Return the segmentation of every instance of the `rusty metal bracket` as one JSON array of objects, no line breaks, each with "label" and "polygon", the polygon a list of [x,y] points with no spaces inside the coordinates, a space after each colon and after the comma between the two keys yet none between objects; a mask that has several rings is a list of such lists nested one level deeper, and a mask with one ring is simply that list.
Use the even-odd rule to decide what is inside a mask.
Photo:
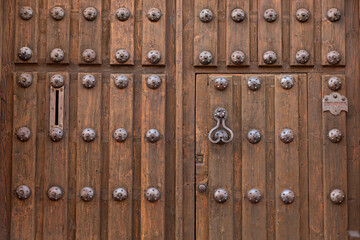
[{"label": "rusty metal bracket", "polygon": [[332,93],[329,95],[324,96],[322,103],[322,108],[323,112],[330,111],[331,114],[335,115],[335,116],[340,114],[343,111],[348,112],[348,101],[346,97],[338,93]]}]

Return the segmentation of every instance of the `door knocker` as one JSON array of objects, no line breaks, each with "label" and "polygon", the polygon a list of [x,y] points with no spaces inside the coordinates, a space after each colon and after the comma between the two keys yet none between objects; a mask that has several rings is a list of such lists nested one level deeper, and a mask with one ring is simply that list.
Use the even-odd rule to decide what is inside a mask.
[{"label": "door knocker", "polygon": [[[233,137],[233,133],[231,129],[226,126],[225,122],[227,118],[227,113],[226,109],[222,108],[217,108],[214,113],[214,118],[217,122],[216,126],[214,128],[210,130],[208,137],[211,143],[228,143],[232,141]],[[221,129],[220,127],[221,124]]]}]

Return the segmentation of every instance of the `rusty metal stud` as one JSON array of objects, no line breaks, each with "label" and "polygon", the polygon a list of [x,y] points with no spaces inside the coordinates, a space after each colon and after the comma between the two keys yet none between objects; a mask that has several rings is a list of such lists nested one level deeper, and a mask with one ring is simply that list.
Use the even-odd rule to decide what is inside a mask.
[{"label": "rusty metal stud", "polygon": [[231,62],[236,65],[240,65],[240,64],[244,63],[246,57],[244,53],[241,51],[236,51],[231,54]]},{"label": "rusty metal stud", "polygon": [[83,76],[82,81],[82,85],[86,88],[93,88],[96,84],[96,77],[95,79],[94,75],[90,74],[85,74],[87,75]]},{"label": "rusty metal stud", "polygon": [[54,142],[60,142],[63,137],[63,133],[62,129],[58,128],[59,127],[55,127],[51,129],[50,128],[49,135],[50,139]]},{"label": "rusty metal stud", "polygon": [[221,130],[216,131],[214,135],[214,139],[222,139],[226,141],[230,140],[229,139],[229,136],[227,132],[226,131],[221,129]]},{"label": "rusty metal stud", "polygon": [[32,54],[33,54],[31,49],[28,47],[24,47],[20,48],[18,52],[18,56],[21,60],[25,61],[29,60],[32,56]]},{"label": "rusty metal stud", "polygon": [[115,60],[116,58],[117,62],[122,63],[124,63],[128,61],[130,57],[130,55],[128,51],[124,49],[121,49],[117,51],[115,55]]},{"label": "rusty metal stud", "polygon": [[298,9],[296,13],[296,19],[300,22],[307,22],[310,17],[310,13],[307,9],[301,8],[302,9]]},{"label": "rusty metal stud", "polygon": [[154,143],[160,140],[160,134],[158,130],[154,129],[151,129],[147,131],[145,136],[146,140],[150,143]]},{"label": "rusty metal stud", "polygon": [[251,77],[248,81],[247,83],[248,87],[250,90],[255,91],[259,89],[261,87],[261,83],[260,79],[259,79],[255,77]]},{"label": "rusty metal stud", "polygon": [[82,132],[82,138],[84,141],[89,143],[90,142],[94,141],[96,136],[96,134],[94,130],[90,128],[85,128]]},{"label": "rusty metal stud", "polygon": [[63,86],[64,84],[64,79],[62,75],[58,74],[54,74],[50,79],[50,83],[52,87],[57,88],[59,88]]},{"label": "rusty metal stud", "polygon": [[53,19],[58,21],[63,19],[65,16],[65,12],[63,8],[58,6],[55,6],[57,7],[53,7],[50,11],[50,14]]},{"label": "rusty metal stud", "polygon": [[228,193],[225,189],[219,188],[220,189],[216,189],[213,196],[215,200],[219,203],[225,203],[227,201],[228,197]]},{"label": "rusty metal stud", "polygon": [[26,88],[30,87],[33,81],[33,76],[31,74],[27,73],[23,73],[18,76],[17,81],[18,85],[24,88]]},{"label": "rusty metal stud", "polygon": [[159,190],[155,188],[152,187],[148,189],[145,194],[145,198],[149,201],[151,202],[155,202],[159,200],[161,196],[161,194]]},{"label": "rusty metal stud", "polygon": [[340,20],[341,16],[341,13],[339,9],[336,8],[332,8],[328,10],[327,15],[327,19],[332,22],[336,22],[336,21]]},{"label": "rusty metal stud", "polygon": [[126,75],[117,75],[114,79],[114,83],[117,88],[122,89],[126,88],[128,85],[130,80],[129,79]]},{"label": "rusty metal stud", "polygon": [[330,78],[329,78],[328,82],[328,86],[330,90],[335,91],[339,90],[340,88],[341,90],[342,84],[341,80],[337,77],[332,77]]},{"label": "rusty metal stud", "polygon": [[294,139],[294,134],[292,130],[290,129],[283,129],[281,132],[280,137],[281,141],[285,143],[291,143]]},{"label": "rusty metal stud", "polygon": [[127,199],[128,197],[128,191],[127,193],[126,189],[122,188],[118,188],[114,190],[112,196],[115,201],[123,201]]},{"label": "rusty metal stud", "polygon": [[125,7],[122,7],[118,9],[116,13],[116,18],[120,21],[124,21],[128,20],[131,14],[131,13],[129,9]]},{"label": "rusty metal stud", "polygon": [[156,64],[160,62],[161,58],[161,55],[159,51],[157,50],[152,50],[147,54],[147,58],[148,62],[153,63],[151,64]]},{"label": "rusty metal stud", "polygon": [[330,194],[330,199],[332,203],[337,204],[341,204],[345,199],[345,195],[343,191],[339,189],[334,189]]},{"label": "rusty metal stud", "polygon": [[268,9],[266,10],[265,10],[264,14],[263,18],[264,16],[265,21],[270,22],[270,23],[276,21],[277,17],[277,14],[275,10],[273,9]]},{"label": "rusty metal stud", "polygon": [[295,58],[298,63],[303,64],[307,63],[309,61],[310,57],[309,51],[308,53],[306,50],[299,50],[296,54]]},{"label": "rusty metal stud", "polygon": [[64,58],[64,51],[59,48],[56,48],[52,50],[50,54],[50,58],[53,62],[57,63],[62,61]]},{"label": "rusty metal stud", "polygon": [[277,54],[275,52],[271,51],[266,51],[263,55],[263,59],[266,64],[274,64],[277,60]]},{"label": "rusty metal stud", "polygon": [[233,21],[239,23],[246,19],[246,14],[244,10],[237,8],[238,9],[234,9],[231,14],[231,17]]},{"label": "rusty metal stud", "polygon": [[113,135],[115,140],[118,142],[123,142],[127,139],[128,135],[127,131],[126,130],[122,128],[119,128],[115,130]]},{"label": "rusty metal stud", "polygon": [[223,77],[218,77],[220,78],[216,78],[214,82],[214,87],[218,90],[222,91],[226,89],[229,83],[227,79]]},{"label": "rusty metal stud", "polygon": [[210,22],[214,19],[214,15],[212,11],[209,9],[205,9],[201,10],[201,11],[199,15],[200,20],[205,23],[209,23]]},{"label": "rusty metal stud", "polygon": [[252,203],[256,203],[261,202],[259,201],[263,198],[262,197],[260,190],[256,189],[250,189],[252,190],[248,191],[247,195],[247,199]]},{"label": "rusty metal stud", "polygon": [[86,51],[85,49],[82,55],[83,60],[88,63],[90,63],[94,61],[95,61],[96,57],[96,52],[94,50],[90,49],[86,49]]},{"label": "rusty metal stud", "polygon": [[339,129],[333,129],[329,131],[328,136],[329,140],[334,143],[338,143],[342,140],[343,136],[343,135]]},{"label": "rusty metal stud", "polygon": [[19,12],[19,16],[24,20],[30,20],[33,16],[34,13],[32,8],[28,6],[25,6],[21,8]]},{"label": "rusty metal stud", "polygon": [[202,183],[198,185],[198,189],[199,193],[205,193],[207,190],[207,185],[204,183]]},{"label": "rusty metal stud", "polygon": [[23,200],[28,199],[31,195],[31,191],[29,187],[25,185],[21,185],[16,188],[15,193],[18,199]]},{"label": "rusty metal stud", "polygon": [[247,137],[248,141],[253,144],[255,144],[259,142],[260,142],[261,138],[261,134],[259,130],[255,129],[253,129],[249,131]]},{"label": "rusty metal stud", "polygon": [[19,141],[20,140],[21,142],[25,142],[29,140],[31,136],[31,132],[29,128],[25,127],[21,127],[16,130],[16,135]]},{"label": "rusty metal stud", "polygon": [[86,202],[90,202],[94,197],[94,190],[92,188],[88,187],[85,187],[81,190],[80,195],[81,199]]},{"label": "rusty metal stud", "polygon": [[281,78],[280,83],[283,89],[289,90],[290,89],[294,86],[294,81],[293,77],[289,76],[285,76]]},{"label": "rusty metal stud", "polygon": [[202,65],[207,65],[211,63],[213,57],[211,52],[207,51],[202,51],[199,56],[199,60]]},{"label": "rusty metal stud", "polygon": [[280,196],[281,201],[285,204],[290,204],[294,202],[295,198],[295,196],[294,192],[288,189],[287,189],[283,191]]},{"label": "rusty metal stud", "polygon": [[157,8],[153,8],[149,9],[147,13],[147,17],[150,21],[155,22],[159,21],[162,15],[161,10]]},{"label": "rusty metal stud", "polygon": [[96,8],[92,7],[88,7],[84,9],[83,14],[84,18],[89,21],[92,21],[96,19],[97,17],[97,12]]},{"label": "rusty metal stud", "polygon": [[146,81],[147,87],[152,89],[156,89],[160,87],[162,83],[162,79],[157,75],[149,75],[151,76],[147,77]]},{"label": "rusty metal stud", "polygon": [[335,65],[338,64],[341,60],[341,56],[339,52],[335,51],[330,51],[327,55],[327,59],[328,63],[333,64],[331,65]]},{"label": "rusty metal stud", "polygon": [[53,186],[49,188],[47,194],[48,198],[53,201],[57,201],[61,199],[63,197],[64,193],[62,189],[58,186]]}]

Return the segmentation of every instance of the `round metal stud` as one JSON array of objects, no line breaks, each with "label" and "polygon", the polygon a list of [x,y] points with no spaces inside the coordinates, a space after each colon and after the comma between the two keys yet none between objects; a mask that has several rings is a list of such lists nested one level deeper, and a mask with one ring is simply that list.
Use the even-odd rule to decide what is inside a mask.
[{"label": "round metal stud", "polygon": [[262,197],[260,190],[256,189],[250,189],[252,190],[248,191],[247,196],[248,200],[252,203],[256,203],[260,202],[260,201]]},{"label": "round metal stud", "polygon": [[94,197],[94,190],[92,188],[88,187],[85,187],[81,190],[80,195],[81,199],[85,202],[90,202]]},{"label": "round metal stud", "polygon": [[83,60],[88,63],[90,63],[94,61],[95,61],[96,57],[96,52],[94,50],[90,49],[86,49],[86,51],[85,49],[82,55]]},{"label": "round metal stud", "polygon": [[151,129],[147,131],[145,136],[146,140],[150,143],[154,143],[160,140],[160,134],[158,130],[154,129]]},{"label": "round metal stud", "polygon": [[330,51],[327,55],[327,59],[328,63],[333,64],[331,65],[335,65],[338,64],[341,60],[341,56],[339,52],[335,51]]},{"label": "round metal stud", "polygon": [[330,194],[330,199],[332,203],[337,204],[341,204],[345,199],[345,195],[343,191],[339,189],[334,189]]},{"label": "round metal stud", "polygon": [[30,87],[33,81],[33,76],[31,74],[27,73],[23,73],[19,75],[17,79],[17,82],[21,87],[26,88]]},{"label": "round metal stud", "polygon": [[214,87],[218,90],[222,91],[226,89],[228,85],[228,80],[226,78],[220,77],[218,78],[216,78],[214,82]]},{"label": "round metal stud", "polygon": [[84,9],[83,14],[84,18],[89,21],[92,21],[96,19],[97,17],[97,12],[96,8],[92,7],[88,7]]},{"label": "round metal stud", "polygon": [[129,9],[125,7],[122,7],[118,9],[116,13],[116,18],[120,21],[124,21],[128,20],[131,14],[131,13]]},{"label": "round metal stud", "polygon": [[202,183],[198,185],[198,189],[199,193],[205,193],[207,190],[207,185],[204,183]]},{"label": "round metal stud", "polygon": [[328,136],[329,140],[334,143],[338,143],[342,140],[343,136],[343,135],[339,129],[333,129],[329,131]]},{"label": "round metal stud", "polygon": [[234,9],[231,14],[231,17],[233,21],[239,23],[246,19],[246,14],[244,10],[237,8],[239,9]]},{"label": "round metal stud", "polygon": [[94,76],[95,75],[89,74],[85,74],[87,75],[83,76],[82,81],[82,85],[86,88],[93,88],[96,84],[96,80]]},{"label": "round metal stud", "polygon": [[281,78],[280,83],[283,89],[289,90],[290,89],[294,86],[294,81],[293,77],[289,76],[285,76]]},{"label": "round metal stud", "polygon": [[58,74],[54,74],[50,79],[50,83],[52,87],[57,88],[59,88],[63,86],[64,84],[64,79],[62,75]]},{"label": "round metal stud", "polygon": [[263,18],[264,16],[265,21],[270,22],[270,23],[276,21],[277,17],[277,14],[275,10],[273,9],[268,9],[266,10],[265,10],[264,14]]},{"label": "round metal stud", "polygon": [[62,189],[60,187],[56,186],[53,186],[49,188],[47,194],[48,198],[53,201],[57,201],[61,199],[63,197],[64,193]]},{"label": "round metal stud", "polygon": [[63,8],[58,6],[55,6],[57,7],[53,7],[50,11],[50,14],[53,19],[58,21],[63,19],[65,16],[65,12]]},{"label": "round metal stud", "polygon": [[310,57],[309,51],[308,53],[306,50],[301,50],[297,52],[295,58],[298,63],[303,64],[307,63],[309,61]]},{"label": "round metal stud", "polygon": [[205,23],[209,23],[210,22],[214,19],[214,15],[212,11],[209,9],[205,9],[201,10],[201,11],[199,15],[200,20]]},{"label": "round metal stud", "polygon": [[25,127],[21,127],[16,130],[16,135],[19,141],[24,142],[25,142],[29,140],[31,136],[31,132],[29,128]]},{"label": "round metal stud", "polygon": [[159,63],[161,59],[161,55],[159,51],[157,50],[152,50],[148,53],[147,58],[148,62],[152,63],[150,64],[155,64]]},{"label": "round metal stud", "polygon": [[329,77],[328,84],[329,89],[333,90],[331,91],[336,91],[340,89],[341,89],[342,85],[342,84],[341,80],[337,77],[331,77],[330,79]]},{"label": "round metal stud", "polygon": [[280,196],[281,201],[285,204],[290,204],[294,202],[295,198],[295,196],[294,192],[288,189],[287,189],[283,191]]},{"label": "round metal stud", "polygon": [[162,79],[157,75],[153,75],[149,76],[146,80],[147,87],[152,89],[156,89],[160,87],[162,83]]},{"label": "round metal stud", "polygon": [[308,10],[303,8],[299,9],[298,9],[296,13],[296,19],[300,22],[307,22],[310,17],[310,14]]},{"label": "round metal stud", "polygon": [[32,54],[33,54],[31,49],[28,47],[24,47],[20,48],[18,52],[18,56],[21,60],[25,61],[29,60],[32,56]]},{"label": "round metal stud", "polygon": [[123,188],[118,188],[114,190],[112,196],[115,201],[123,201],[127,199],[128,197],[128,192]]},{"label": "round metal stud", "polygon": [[126,88],[128,85],[130,80],[129,79],[126,75],[117,75],[114,79],[114,83],[117,88],[122,89]]},{"label": "round metal stud", "polygon": [[260,79],[259,79],[255,77],[251,77],[248,81],[247,83],[248,87],[250,90],[255,91],[259,89],[261,87],[261,83]]},{"label": "round metal stud", "polygon": [[117,51],[115,55],[115,60],[116,58],[117,62],[122,63],[124,63],[128,61],[130,57],[130,55],[128,51],[124,49],[121,49]]},{"label": "round metal stud", "polygon": [[161,10],[157,8],[152,8],[148,10],[147,15],[148,19],[153,22],[155,22],[159,21],[162,15]]},{"label": "round metal stud", "polygon": [[263,55],[263,59],[266,64],[274,64],[277,60],[277,54],[275,52],[271,51],[266,51]]},{"label": "round metal stud", "polygon": [[290,129],[283,129],[281,132],[280,137],[281,141],[285,143],[291,143],[294,139],[294,134],[292,130]]},{"label": "round metal stud", "polygon": [[155,188],[152,187],[148,189],[145,194],[145,198],[149,201],[151,202],[155,202],[159,200],[161,196],[161,194],[159,190]]},{"label": "round metal stud", "polygon": [[225,203],[227,201],[228,197],[228,192],[224,189],[220,188],[216,190],[215,191],[214,196],[213,196],[215,200],[219,203]]},{"label": "round metal stud", "polygon": [[34,13],[32,8],[28,6],[25,6],[21,8],[19,12],[20,17],[24,20],[30,20],[33,16]]},{"label": "round metal stud", "polygon": [[50,54],[50,58],[53,62],[57,63],[61,62],[64,58],[64,54],[63,50],[60,49],[60,48],[56,48],[52,50]]},{"label": "round metal stud", "polygon": [[54,142],[60,142],[63,137],[63,133],[62,129],[55,127],[51,129],[50,128],[49,135],[50,139]]},{"label": "round metal stud", "polygon": [[255,144],[259,142],[260,142],[261,138],[261,134],[259,130],[255,129],[251,129],[253,130],[250,130],[247,136],[248,141],[253,144]]},{"label": "round metal stud", "polygon": [[213,57],[211,52],[207,51],[202,51],[199,56],[199,60],[202,65],[207,65],[211,63]]},{"label": "round metal stud", "polygon": [[118,142],[123,142],[127,139],[128,135],[127,131],[126,130],[122,128],[117,128],[119,129],[116,129],[113,135],[115,140]]},{"label": "round metal stud", "polygon": [[236,65],[240,65],[240,64],[244,63],[246,57],[244,53],[241,51],[236,51],[231,54],[231,62]]},{"label": "round metal stud", "polygon": [[327,19],[332,22],[336,22],[336,21],[340,20],[341,16],[341,13],[339,9],[336,8],[332,8],[328,10],[327,15]]},{"label": "round metal stud", "polygon": [[226,133],[226,131],[221,129],[221,130],[216,131],[214,135],[214,139],[218,139],[229,140],[229,136],[227,131]]},{"label": "round metal stud", "polygon": [[28,199],[31,195],[31,191],[29,187],[25,185],[21,185],[16,188],[15,193],[18,199],[23,200]]},{"label": "round metal stud", "polygon": [[94,130],[90,128],[87,128],[83,130],[82,133],[82,139],[86,142],[91,142],[95,140],[96,134]]}]

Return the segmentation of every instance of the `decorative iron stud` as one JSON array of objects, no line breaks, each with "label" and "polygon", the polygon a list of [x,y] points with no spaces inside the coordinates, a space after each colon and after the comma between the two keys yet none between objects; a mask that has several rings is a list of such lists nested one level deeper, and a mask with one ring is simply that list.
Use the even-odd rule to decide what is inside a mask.
[{"label": "decorative iron stud", "polygon": [[121,49],[117,51],[115,55],[115,60],[116,58],[117,62],[121,63],[125,63],[129,60],[130,56],[129,52],[128,51],[124,49]]},{"label": "decorative iron stud", "polygon": [[332,203],[336,204],[340,204],[344,201],[345,197],[345,195],[343,191],[339,189],[334,189],[330,194],[330,199]]},{"label": "decorative iron stud", "polygon": [[228,193],[225,189],[219,188],[220,189],[216,189],[213,196],[216,202],[217,201],[219,203],[225,203],[227,201],[228,197]]},{"label": "decorative iron stud", "polygon": [[307,9],[301,8],[302,9],[298,9],[296,13],[296,19],[300,22],[307,22],[310,17],[310,13]]},{"label": "decorative iron stud", "polygon": [[255,77],[252,77],[248,79],[247,85],[250,90],[255,91],[259,89],[260,89],[261,85],[261,83],[260,79],[259,79]]},{"label": "decorative iron stud", "polygon": [[50,187],[47,193],[48,198],[53,201],[57,201],[61,199],[62,199],[62,198],[64,194],[63,190],[58,186],[54,186]]},{"label": "decorative iron stud", "polygon": [[231,17],[233,21],[239,23],[245,20],[246,16],[246,15],[245,11],[239,8],[235,9],[234,9],[231,14]]},{"label": "decorative iron stud", "polygon": [[159,51],[157,50],[152,50],[148,53],[147,58],[148,62],[150,62],[152,64],[156,64],[160,62],[161,60],[161,55]]},{"label": "decorative iron stud", "polygon": [[15,193],[18,199],[23,200],[24,200],[28,199],[31,195],[32,192],[31,191],[29,187],[25,185],[21,185],[16,188]]},{"label": "decorative iron stud", "polygon": [[54,7],[50,10],[50,14],[53,19],[57,21],[58,21],[62,20],[65,16],[65,12],[63,8],[58,6],[55,7]]},{"label": "decorative iron stud", "polygon": [[275,10],[273,9],[268,9],[266,10],[265,10],[264,14],[263,18],[264,16],[265,21],[269,22],[270,23],[276,21],[277,17],[277,14]]},{"label": "decorative iron stud", "polygon": [[126,88],[128,85],[130,80],[129,79],[126,75],[117,75],[114,79],[114,83],[117,88],[122,89]]},{"label": "decorative iron stud", "polygon": [[209,23],[210,22],[214,19],[214,15],[212,11],[209,9],[205,9],[201,10],[201,11],[199,15],[200,20],[205,23]]},{"label": "decorative iron stud", "polygon": [[343,135],[339,129],[333,129],[329,131],[328,136],[329,140],[334,143],[338,143],[342,140],[343,136]]},{"label": "decorative iron stud", "polygon": [[253,129],[249,131],[247,135],[247,138],[250,143],[255,144],[259,143],[261,139],[261,135],[260,131],[256,129]]},{"label": "decorative iron stud", "polygon": [[281,141],[285,143],[291,143],[294,139],[294,134],[292,130],[290,129],[283,129],[281,132],[280,137]]},{"label": "decorative iron stud", "polygon": [[52,87],[56,88],[60,88],[60,87],[64,86],[64,79],[62,75],[58,74],[54,74],[50,79],[50,83]]},{"label": "decorative iron stud", "polygon": [[198,185],[198,189],[199,193],[205,193],[207,190],[207,185],[204,183],[202,183]]},{"label": "decorative iron stud", "polygon": [[129,9],[125,7],[122,7],[118,9],[116,13],[116,18],[120,21],[124,21],[128,20],[131,14],[131,13]]},{"label": "decorative iron stud", "polygon": [[211,63],[213,58],[212,53],[208,51],[202,51],[199,56],[199,60],[202,65],[207,65]]},{"label": "decorative iron stud", "polygon": [[281,201],[285,204],[290,204],[294,202],[295,198],[295,196],[294,192],[288,189],[287,189],[283,191],[280,196]]},{"label": "decorative iron stud", "polygon": [[162,15],[161,10],[157,8],[152,8],[148,10],[147,14],[147,18],[152,22],[156,22],[160,20]]},{"label": "decorative iron stud", "polygon": [[327,55],[327,59],[328,63],[333,64],[331,65],[335,65],[338,64],[341,60],[341,56],[339,52],[335,51],[330,51]]},{"label": "decorative iron stud", "polygon": [[128,192],[123,188],[118,188],[114,190],[112,196],[115,201],[123,201],[127,199],[128,197]]},{"label": "decorative iron stud", "polygon": [[236,51],[231,54],[231,62],[236,65],[239,65],[245,62],[245,58],[246,58],[245,54],[241,51]]},{"label": "decorative iron stud", "polygon": [[329,89],[333,91],[337,91],[337,90],[341,89],[342,85],[342,83],[340,79],[341,78],[335,77],[331,77],[330,79],[329,77],[328,84]]},{"label": "decorative iron stud", "polygon": [[266,51],[263,55],[263,59],[266,64],[274,64],[277,60],[277,54],[275,52],[271,51]]},{"label": "decorative iron stud", "polygon": [[20,48],[18,52],[18,56],[21,60],[26,61],[30,59],[31,59],[31,58],[33,54],[32,50],[28,47],[24,47]]},{"label": "decorative iron stud", "polygon": [[88,187],[85,187],[81,190],[80,195],[81,199],[85,202],[90,202],[94,197],[94,190],[92,188]]},{"label": "decorative iron stud", "polygon": [[335,8],[332,8],[328,10],[327,15],[327,19],[332,22],[335,22],[340,20],[341,18],[341,11],[339,9]]},{"label": "decorative iron stud", "polygon": [[33,81],[33,77],[32,74],[27,73],[23,73],[19,75],[17,79],[17,82],[20,87],[27,88],[31,86]]},{"label": "decorative iron stud", "polygon": [[96,52],[94,50],[90,49],[86,49],[86,51],[85,49],[82,55],[82,58],[85,62],[90,63],[94,61],[95,61],[96,57]]},{"label": "decorative iron stud", "polygon": [[95,87],[96,83],[96,77],[95,79],[94,75],[90,74],[85,74],[87,75],[84,75],[82,79],[82,83],[83,87],[90,89],[91,88]]},{"label": "decorative iron stud", "polygon": [[162,83],[162,79],[157,75],[149,75],[151,76],[147,77],[146,81],[147,87],[152,89],[156,89],[160,87]]},{"label": "decorative iron stud", "polygon": [[289,76],[285,76],[281,78],[280,83],[283,89],[289,90],[290,89],[294,86],[294,81],[293,77]]},{"label": "decorative iron stud", "polygon": [[19,16],[24,20],[30,20],[33,16],[34,13],[32,8],[28,6],[25,6],[21,8],[19,12]]},{"label": "decorative iron stud", "polygon": [[53,62],[58,63],[62,61],[63,61],[64,57],[64,51],[59,48],[56,48],[52,50],[50,54],[50,58]]},{"label": "decorative iron stud", "polygon": [[308,53],[306,50],[301,50],[297,52],[295,57],[297,62],[301,64],[305,64],[309,61],[310,57],[309,51]]},{"label": "decorative iron stud", "polygon": [[16,130],[16,135],[19,141],[23,142],[27,142],[31,137],[31,132],[29,128],[24,126],[25,127],[21,127]]},{"label": "decorative iron stud", "polygon": [[63,136],[63,132],[62,129],[58,128],[59,127],[55,127],[51,129],[50,128],[49,135],[50,139],[54,142],[58,142],[62,140]]},{"label": "decorative iron stud", "polygon": [[84,9],[83,14],[84,18],[89,21],[92,21],[96,19],[97,17],[97,12],[96,8],[92,7],[88,7]]},{"label": "decorative iron stud", "polygon": [[85,128],[82,132],[82,138],[84,141],[89,143],[95,140],[96,136],[96,134],[94,130],[90,128]]},{"label": "decorative iron stud", "polygon": [[214,82],[214,87],[218,90],[222,91],[226,89],[229,83],[227,79],[223,77],[218,77],[220,78],[216,78]]},{"label": "decorative iron stud", "polygon": [[151,129],[146,132],[145,139],[150,143],[154,143],[160,140],[160,134],[158,130],[154,129]]},{"label": "decorative iron stud", "polygon": [[115,140],[118,142],[122,142],[126,141],[126,140],[128,136],[128,134],[126,130],[122,128],[119,128],[115,130],[113,135]]},{"label": "decorative iron stud", "polygon": [[155,202],[159,200],[161,196],[161,194],[159,190],[153,187],[152,187],[148,189],[145,194],[145,198],[150,202]]},{"label": "decorative iron stud", "polygon": [[252,203],[256,203],[261,202],[259,201],[263,198],[262,197],[260,190],[256,189],[250,189],[252,190],[248,191],[247,195],[247,199]]}]

